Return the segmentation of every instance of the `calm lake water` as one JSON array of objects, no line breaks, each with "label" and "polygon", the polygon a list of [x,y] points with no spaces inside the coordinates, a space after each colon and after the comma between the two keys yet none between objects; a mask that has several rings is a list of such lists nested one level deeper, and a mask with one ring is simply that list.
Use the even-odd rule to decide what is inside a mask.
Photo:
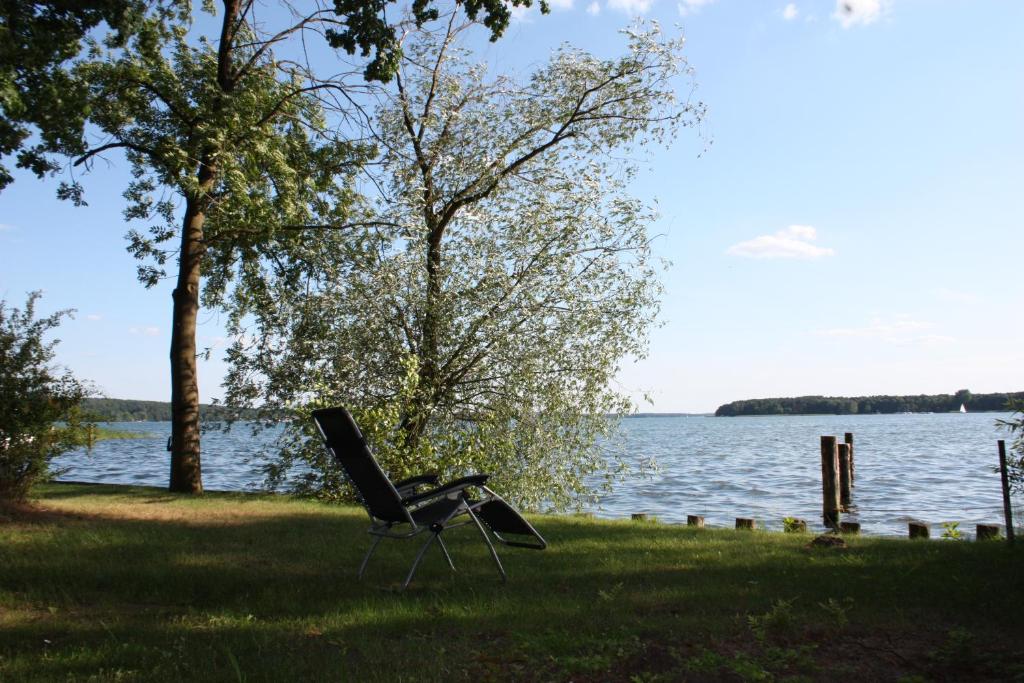
[{"label": "calm lake water", "polygon": [[[995,426],[996,413],[824,416],[778,416],[727,418],[697,417],[650,417],[623,420],[622,438],[615,448],[625,453],[626,460],[638,464],[653,458],[658,470],[624,479],[592,509],[598,517],[621,518],[642,511],[667,522],[684,523],[688,514],[704,515],[709,526],[732,526],[736,517],[752,517],[767,528],[781,528],[784,516],[805,518],[812,527],[820,528],[820,436],[855,433],[856,483],[853,493],[854,509],[843,518],[861,522],[864,533],[879,535],[906,535],[906,521],[922,521],[933,525],[933,538],[942,534],[942,522],[960,522],[960,530],[970,536],[976,523],[1003,522],[999,475],[991,470],[997,463],[996,440],[1007,436]],[[171,423],[111,423],[113,428],[151,435],[145,438],[99,442],[92,452],[76,452],[63,457],[54,464],[70,468],[62,480],[165,486],[168,480],[169,458],[165,448]],[[274,440],[274,430],[255,437],[243,426],[229,432],[209,431],[203,436],[203,479],[208,490],[251,490],[260,486],[259,461],[253,457]]]}]

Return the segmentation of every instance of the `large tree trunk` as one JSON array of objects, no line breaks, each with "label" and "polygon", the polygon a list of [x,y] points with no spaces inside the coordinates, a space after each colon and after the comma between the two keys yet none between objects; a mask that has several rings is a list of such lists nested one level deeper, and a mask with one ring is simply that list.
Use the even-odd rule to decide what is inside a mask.
[{"label": "large tree trunk", "polygon": [[[202,493],[200,450],[200,426],[196,344],[196,326],[199,307],[199,292],[201,271],[203,227],[205,216],[200,200],[190,196],[186,202],[186,209],[183,224],[177,286],[173,293],[173,317],[170,353],[172,388],[172,424],[170,492]],[[200,176],[209,170],[204,167]]]}]

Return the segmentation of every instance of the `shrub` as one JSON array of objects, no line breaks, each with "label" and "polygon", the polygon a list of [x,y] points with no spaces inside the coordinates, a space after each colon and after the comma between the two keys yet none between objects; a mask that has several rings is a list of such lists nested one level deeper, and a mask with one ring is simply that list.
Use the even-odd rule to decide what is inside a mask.
[{"label": "shrub", "polygon": [[31,486],[52,476],[49,465],[54,457],[84,443],[85,430],[80,413],[80,402],[90,391],[68,371],[52,365],[56,340],[46,343],[43,338],[51,330],[57,327],[63,318],[71,315],[71,311],[60,311],[44,318],[35,319],[35,304],[41,295],[37,291],[28,295],[24,310],[6,307],[6,301],[0,299],[0,500],[23,501]]}]

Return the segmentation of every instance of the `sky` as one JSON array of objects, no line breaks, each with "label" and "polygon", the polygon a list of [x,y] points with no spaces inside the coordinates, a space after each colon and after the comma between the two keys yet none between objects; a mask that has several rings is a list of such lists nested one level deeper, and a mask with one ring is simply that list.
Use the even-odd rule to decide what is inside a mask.
[{"label": "sky", "polygon": [[[661,315],[647,358],[626,360],[615,383],[649,412],[709,412],[728,401],[769,396],[897,394],[1024,391],[1024,317],[1020,313],[1020,263],[1024,250],[1024,55],[1020,47],[1024,3],[1017,0],[673,0],[550,0],[551,14],[519,10],[507,34],[494,45],[481,40],[480,57],[496,67],[525,74],[563,41],[608,57],[625,49],[620,31],[637,18],[658,21],[667,32],[683,32],[694,83],[680,79],[679,94],[704,101],[709,114],[699,130],[683,129],[670,147],[649,149],[631,191],[659,208],[660,218],[651,227],[656,254],[667,261]],[[136,261],[125,250],[122,192],[129,179],[127,164],[115,154],[84,179],[89,207],[78,208],[55,200],[56,179],[41,181],[22,173],[0,196],[0,299],[21,308],[27,291],[43,289],[42,312],[71,308],[78,312],[58,330],[58,361],[114,398],[169,400],[170,282],[146,291],[135,279]],[[222,396],[224,330],[217,312],[203,311],[197,343],[213,349],[210,360],[200,362],[200,390],[203,401]]]}]

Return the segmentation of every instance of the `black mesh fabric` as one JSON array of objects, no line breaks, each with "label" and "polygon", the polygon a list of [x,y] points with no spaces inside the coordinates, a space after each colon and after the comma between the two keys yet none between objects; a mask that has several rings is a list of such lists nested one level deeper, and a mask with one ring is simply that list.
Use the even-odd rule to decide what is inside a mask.
[{"label": "black mesh fabric", "polygon": [[358,492],[374,518],[391,522],[409,522],[408,513],[394,487],[376,462],[358,427],[346,409],[337,407],[313,411],[312,415],[324,436],[328,446]]}]

